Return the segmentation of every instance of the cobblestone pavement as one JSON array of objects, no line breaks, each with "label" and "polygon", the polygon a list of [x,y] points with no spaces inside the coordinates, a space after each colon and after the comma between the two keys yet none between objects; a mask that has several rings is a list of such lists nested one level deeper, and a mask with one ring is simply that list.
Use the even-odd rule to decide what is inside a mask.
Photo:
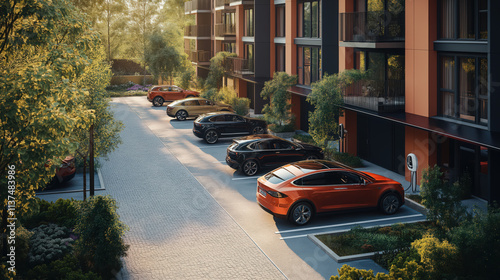
[{"label": "cobblestone pavement", "polygon": [[116,98],[113,107],[115,117],[124,123],[125,127],[121,135],[123,142],[110,156],[108,161],[104,161],[101,170],[107,193],[117,200],[119,207],[118,212],[122,220],[130,229],[125,236],[125,242],[130,245],[127,255],[124,259],[124,268],[116,275],[118,279],[280,279],[286,278],[245,232],[217,202],[213,199],[196,179],[171,153],[130,108]]}]

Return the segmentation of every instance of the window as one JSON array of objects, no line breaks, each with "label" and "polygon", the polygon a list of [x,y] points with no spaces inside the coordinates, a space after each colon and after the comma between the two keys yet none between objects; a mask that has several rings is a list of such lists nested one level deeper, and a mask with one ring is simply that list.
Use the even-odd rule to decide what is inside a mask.
[{"label": "window", "polygon": [[285,5],[277,5],[276,7],[275,5],[276,15],[276,32],[275,37],[285,37],[285,33],[286,27],[285,29],[286,24],[285,17]]},{"label": "window", "polygon": [[245,42],[244,47],[244,58],[247,59],[248,63],[248,70],[252,71],[253,73],[254,67],[254,45],[252,44],[246,44]]},{"label": "window", "polygon": [[189,100],[191,101],[187,101],[183,103],[183,106],[198,106],[200,105],[198,101],[199,100]]},{"label": "window", "polygon": [[210,122],[225,122],[226,120],[224,115],[219,115],[221,116],[215,116],[211,118],[210,117]]},{"label": "window", "polygon": [[321,37],[321,15],[320,0],[314,0],[310,1],[306,0],[298,2],[298,37],[310,37],[317,38]]},{"label": "window", "polygon": [[309,186],[334,185],[338,185],[345,184],[342,179],[346,180],[346,178],[345,173],[333,171],[334,172],[327,172],[315,173],[308,176],[306,176],[294,182],[296,185]]},{"label": "window", "polygon": [[439,28],[440,33],[439,37],[442,39],[465,40],[488,40],[488,34],[487,23],[488,19],[487,0],[441,0],[439,6],[440,10],[439,14],[440,30]]},{"label": "window", "polygon": [[278,72],[285,72],[286,70],[286,57],[285,59],[286,54],[285,45],[280,44],[276,44],[276,64],[275,71]]},{"label": "window", "polygon": [[253,8],[248,8],[250,9],[245,9],[245,25],[244,36],[251,37],[255,36],[254,35],[254,13]]},{"label": "window", "polygon": [[483,57],[465,56],[456,56],[444,55],[439,58],[440,83],[440,87],[439,91],[440,95],[440,115],[447,117],[458,119],[478,124],[487,125],[488,121],[488,67],[487,58]]},{"label": "window", "polygon": [[317,47],[298,47],[298,84],[305,85],[311,85],[311,83],[315,82],[321,78],[321,48]]}]

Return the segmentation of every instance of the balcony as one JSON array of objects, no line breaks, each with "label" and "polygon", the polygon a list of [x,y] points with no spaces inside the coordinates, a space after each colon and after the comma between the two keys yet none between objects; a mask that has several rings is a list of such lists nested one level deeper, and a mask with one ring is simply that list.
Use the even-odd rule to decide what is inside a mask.
[{"label": "balcony", "polygon": [[230,0],[215,0],[215,9],[218,10],[224,9],[227,5],[228,7],[230,3]]},{"label": "balcony", "polygon": [[360,107],[377,112],[400,112],[405,110],[405,80],[363,80],[353,84],[344,90],[344,103],[347,105],[351,105]]},{"label": "balcony", "polygon": [[220,23],[222,24],[216,24],[215,27],[215,36],[219,37],[230,36],[235,36],[236,34],[236,26],[233,24],[224,24]]},{"label": "balcony", "polygon": [[250,4],[254,4],[254,0],[230,0],[230,5],[232,6],[236,6],[245,4],[246,5]]},{"label": "balcony", "polygon": [[388,11],[384,11],[380,12],[367,12],[341,13],[339,19],[339,33],[340,41],[345,42],[404,42],[405,32],[405,17],[404,12],[400,13],[392,13]]},{"label": "balcony", "polygon": [[187,37],[206,37],[210,38],[211,36],[211,29],[210,25],[188,25],[190,26],[185,26],[184,31],[184,36]]},{"label": "balcony", "polygon": [[192,1],[185,2],[185,14],[188,14],[202,12],[211,12],[210,4],[210,0],[190,0]]},{"label": "balcony", "polygon": [[211,52],[210,51],[202,50],[185,50],[185,51],[188,55],[189,60],[192,62],[197,63],[210,62],[211,54]]},{"label": "balcony", "polygon": [[232,57],[228,57],[228,62],[226,71],[230,73],[235,76],[241,77],[251,75],[255,74],[254,73],[254,65],[253,60],[243,59],[245,58]]}]

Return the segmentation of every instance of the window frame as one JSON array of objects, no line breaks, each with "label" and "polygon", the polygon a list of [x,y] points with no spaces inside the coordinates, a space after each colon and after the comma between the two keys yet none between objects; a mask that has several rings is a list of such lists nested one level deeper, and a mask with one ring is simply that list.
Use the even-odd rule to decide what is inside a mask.
[{"label": "window frame", "polygon": [[[307,86],[311,86],[311,84],[322,79],[322,48],[319,46],[301,45],[297,45],[297,73],[298,79],[297,84]],[[317,79],[313,81],[313,54],[312,50],[317,48],[318,54],[316,63],[317,65]],[[310,52],[309,56],[310,62],[308,66],[311,68],[309,72],[309,79],[307,84],[306,82],[306,69],[307,65],[305,64],[306,60],[306,56],[305,49],[310,48]]]},{"label": "window frame", "polygon": [[[460,0],[448,0],[454,2],[453,13],[453,26],[453,38],[447,38],[443,37],[442,31],[444,23],[443,21],[442,14],[443,11],[442,4],[444,0],[439,0],[437,4],[437,30],[437,34],[438,40],[449,41],[488,41],[489,31],[490,30],[486,30],[486,38],[481,38],[481,18],[486,12],[486,21],[487,23],[490,16],[489,9],[484,10],[480,10],[480,1],[484,0],[473,0],[474,10],[473,14],[474,34],[474,38],[460,38],[460,33],[461,27],[463,22],[460,16]],[[486,24],[486,29],[488,29],[488,24]]]},{"label": "window frame", "polygon": [[[321,5],[322,0],[297,0],[297,37],[302,38],[322,38],[322,25],[321,27],[322,19],[322,12]],[[311,7],[310,16],[309,28],[308,32],[311,36],[305,36],[305,22],[304,18],[305,14],[304,9],[304,3],[309,3],[310,7]],[[317,18],[315,21],[313,18],[313,2],[317,2]],[[317,36],[313,36],[313,25],[317,25]]]}]

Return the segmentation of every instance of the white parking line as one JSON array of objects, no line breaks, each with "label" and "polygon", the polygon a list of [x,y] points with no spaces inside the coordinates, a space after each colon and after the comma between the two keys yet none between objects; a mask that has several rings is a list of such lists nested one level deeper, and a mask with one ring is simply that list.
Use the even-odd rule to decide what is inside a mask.
[{"label": "white parking line", "polygon": [[232,178],[233,182],[235,180],[241,180],[252,179],[256,179],[260,177],[261,176],[257,176],[255,177],[244,177],[236,178]]},{"label": "white parking line", "polygon": [[213,145],[209,146],[202,146],[198,147],[201,149],[212,148],[218,148],[223,147],[227,148],[229,146],[227,145]]},{"label": "white parking line", "polygon": [[402,216],[387,218],[379,219],[363,221],[354,222],[341,224],[332,225],[315,227],[304,228],[291,230],[279,231],[275,232],[275,234],[280,234],[293,232],[306,231],[320,229],[327,228],[331,228],[345,226],[360,224],[364,224],[369,223],[383,221],[401,219],[416,217],[425,216],[421,214],[415,214],[413,215],[406,216]]},{"label": "white parking line", "polygon": [[[330,234],[346,232],[352,230],[350,229],[346,229],[344,230],[339,230],[326,232],[314,233],[314,235]],[[284,237],[280,237],[280,240],[292,239],[299,238],[307,237],[308,235],[309,234],[305,234],[301,235],[291,236]],[[367,227],[363,227],[366,229],[376,227],[380,227],[391,226],[392,224],[390,223],[388,224],[376,225]],[[428,221],[425,219],[421,219],[423,220],[419,220],[408,222],[405,223],[412,223]]]}]

